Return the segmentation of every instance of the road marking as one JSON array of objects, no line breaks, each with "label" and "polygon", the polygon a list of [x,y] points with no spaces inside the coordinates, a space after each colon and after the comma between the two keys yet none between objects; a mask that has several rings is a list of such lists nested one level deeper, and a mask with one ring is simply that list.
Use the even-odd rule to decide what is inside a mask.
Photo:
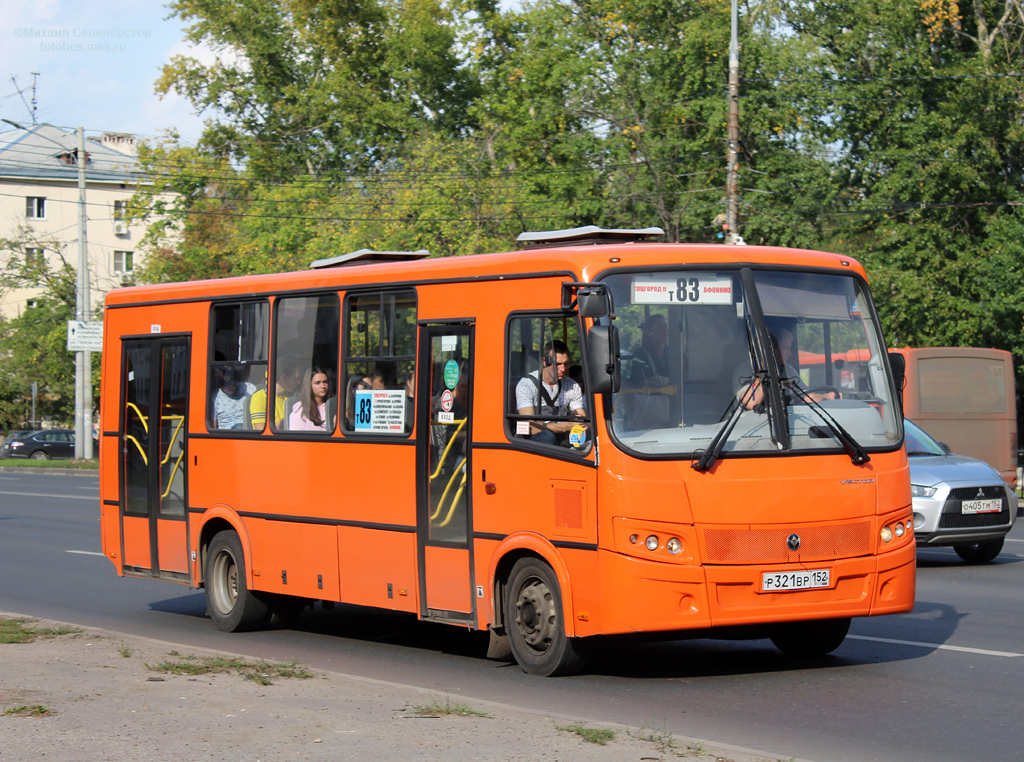
[{"label": "road marking", "polygon": [[878,642],[892,644],[913,646],[970,653],[981,655],[987,655],[1005,657],[1022,657],[1024,654],[972,648],[948,645],[892,639],[853,635],[847,635],[847,639],[853,639]]},{"label": "road marking", "polygon": [[98,495],[94,496],[86,496],[66,495],[52,494],[34,493],[20,492],[0,491],[0,494],[5,495],[54,498],[69,499],[90,500],[94,501],[99,499]]},{"label": "road marking", "polygon": [[79,554],[98,556],[104,556],[104,553],[100,552],[89,551],[79,550],[67,550],[66,553]]}]

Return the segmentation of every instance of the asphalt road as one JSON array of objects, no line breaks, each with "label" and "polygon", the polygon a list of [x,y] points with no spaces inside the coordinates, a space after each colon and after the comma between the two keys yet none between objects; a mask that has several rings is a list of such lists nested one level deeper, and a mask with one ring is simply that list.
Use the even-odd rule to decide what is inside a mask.
[{"label": "asphalt road", "polygon": [[1024,527],[1016,526],[996,563],[974,567],[963,564],[951,549],[920,550],[917,605],[909,615],[855,621],[847,641],[830,657],[806,663],[785,658],[767,640],[740,643],[703,640],[601,647],[587,675],[554,679],[529,678],[514,667],[484,660],[485,640],[480,634],[418,621],[411,616],[345,606],[304,614],[296,629],[239,634],[219,633],[206,617],[203,593],[167,583],[117,577],[112,565],[100,553],[97,475],[0,472],[0,609],[274,660],[295,660],[313,667],[425,687],[456,699],[482,698],[548,713],[586,717],[596,722],[618,722],[760,750],[773,759],[795,757],[823,762],[1015,761],[1021,759],[1020,708],[1024,703]]}]

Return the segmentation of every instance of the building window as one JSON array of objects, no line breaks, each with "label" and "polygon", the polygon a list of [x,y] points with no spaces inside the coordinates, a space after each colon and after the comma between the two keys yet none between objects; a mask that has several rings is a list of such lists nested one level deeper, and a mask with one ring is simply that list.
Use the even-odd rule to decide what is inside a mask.
[{"label": "building window", "polygon": [[43,248],[31,247],[25,249],[25,262],[27,266],[34,267],[42,266],[45,262],[44,256],[44,252]]},{"label": "building window", "polygon": [[133,251],[114,251],[114,272],[121,274],[131,274],[133,271]]},{"label": "building window", "polygon": [[46,218],[45,211],[45,207],[46,197],[26,197],[26,219],[37,219],[41,220]]}]

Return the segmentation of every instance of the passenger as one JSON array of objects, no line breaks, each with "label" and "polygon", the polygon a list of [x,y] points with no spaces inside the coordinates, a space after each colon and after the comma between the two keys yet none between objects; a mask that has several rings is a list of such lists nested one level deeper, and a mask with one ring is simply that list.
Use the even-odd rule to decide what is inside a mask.
[{"label": "passenger", "polygon": [[[301,374],[301,368],[298,362],[292,359],[286,359],[281,361],[276,369],[275,384],[274,423],[279,426],[286,416],[286,402],[289,396],[295,393]],[[258,431],[263,429],[266,422],[267,402],[267,391],[264,387],[252,394],[249,405],[251,425],[253,429]]]},{"label": "passenger", "polygon": [[667,318],[661,314],[652,314],[643,322],[641,343],[633,349],[629,380],[631,391],[626,397],[626,423],[628,428],[636,430],[664,427],[668,425],[670,416],[670,397],[675,391],[670,382],[670,373],[667,352],[669,332]]},{"label": "passenger", "polygon": [[326,408],[330,390],[330,384],[328,374],[322,369],[315,366],[307,370],[300,385],[299,399],[293,406],[288,419],[288,427],[290,431],[327,431],[327,413]]},{"label": "passenger", "polygon": [[356,402],[356,392],[362,390],[368,390],[372,388],[369,376],[362,374],[356,374],[349,377],[346,387],[346,403],[345,412],[346,430],[351,431],[355,430]]},{"label": "passenger", "polygon": [[218,389],[214,396],[213,403],[213,427],[219,429],[242,429],[244,424],[244,413],[246,397],[256,391],[255,385],[237,380],[238,370],[230,366],[217,369]]},{"label": "passenger", "polygon": [[[570,360],[567,346],[561,340],[555,340],[544,345],[543,371],[534,371],[519,381],[516,386],[516,402],[518,413],[525,416],[544,415],[585,417],[583,392],[580,386],[566,375]],[[528,439],[548,444],[559,444],[576,424],[572,421],[530,420]]]}]

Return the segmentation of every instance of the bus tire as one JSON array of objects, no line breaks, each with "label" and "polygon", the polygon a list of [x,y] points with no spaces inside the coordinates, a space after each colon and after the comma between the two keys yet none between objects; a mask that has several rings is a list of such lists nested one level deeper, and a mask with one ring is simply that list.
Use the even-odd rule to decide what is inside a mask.
[{"label": "bus tire", "polygon": [[968,563],[974,564],[987,563],[992,561],[998,556],[1002,549],[1004,544],[1004,538],[968,543],[955,544],[953,547],[958,556]]},{"label": "bus tire", "polygon": [[264,598],[249,590],[247,586],[244,556],[240,540],[234,531],[224,530],[217,533],[211,541],[206,553],[205,588],[208,611],[218,629],[227,632],[241,632],[260,628],[266,624],[270,616],[270,610]]},{"label": "bus tire", "polygon": [[505,628],[512,654],[524,672],[532,675],[547,676],[573,674],[582,670],[586,663],[588,650],[580,639],[566,637],[562,600],[557,577],[551,568],[541,560],[531,557],[521,559],[513,566],[505,592]]},{"label": "bus tire", "polygon": [[851,621],[849,617],[842,619],[820,620],[787,623],[779,626],[771,637],[772,643],[787,656],[800,657],[810,657],[823,656],[837,649],[843,642],[848,632]]}]

